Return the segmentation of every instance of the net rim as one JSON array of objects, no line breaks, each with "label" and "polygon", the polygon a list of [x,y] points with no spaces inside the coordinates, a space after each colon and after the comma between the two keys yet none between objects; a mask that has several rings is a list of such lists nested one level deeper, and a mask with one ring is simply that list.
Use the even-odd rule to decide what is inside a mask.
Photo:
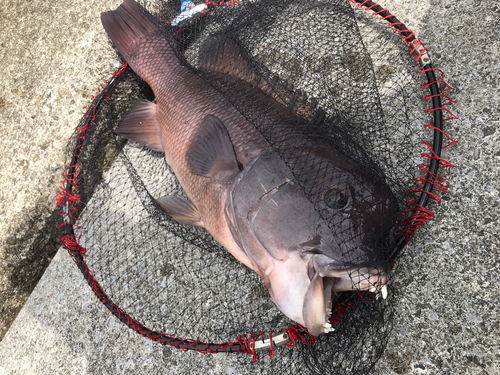
[{"label": "net rim", "polygon": [[[306,329],[298,324],[278,331],[271,331],[267,336],[264,332],[244,334],[232,342],[222,343],[204,343],[199,340],[178,338],[173,334],[151,330],[133,318],[118,306],[112,302],[94,276],[85,261],[86,249],[79,244],[79,237],[75,236],[74,230],[77,220],[71,213],[76,210],[75,205],[79,202],[80,196],[74,194],[73,189],[78,186],[79,162],[80,151],[84,145],[86,135],[98,117],[101,109],[119,83],[129,70],[128,65],[124,62],[116,71],[97,96],[92,96],[92,101],[76,129],[77,137],[76,145],[71,151],[71,162],[66,167],[60,193],[57,194],[57,205],[62,207],[59,213],[63,220],[63,224],[58,224],[57,229],[64,226],[66,235],[58,239],[62,246],[67,250],[95,295],[106,308],[123,323],[139,334],[163,345],[168,345],[185,351],[192,350],[202,353],[243,353],[252,355],[254,363],[258,358],[256,343],[260,340],[269,344],[262,349],[267,349],[270,357],[274,357],[273,337],[285,333],[288,337],[287,347],[296,347],[298,340],[303,344],[313,344],[315,339]],[[403,223],[401,234],[389,255],[389,259],[392,264],[402,250],[411,240],[420,226],[435,217],[434,213],[426,207],[430,200],[438,202],[442,199],[432,191],[436,189],[443,194],[447,191],[449,182],[437,174],[439,168],[454,167],[451,163],[441,157],[441,151],[456,142],[443,129],[444,122],[458,118],[445,106],[456,103],[443,93],[452,88],[444,81],[445,75],[440,69],[433,68],[425,46],[420,39],[389,11],[373,1],[348,0],[379,17],[398,32],[408,46],[409,52],[415,56],[415,62],[419,64],[419,73],[425,74],[428,81],[421,86],[429,88],[430,93],[421,99],[432,101],[432,107],[424,112],[433,114],[433,122],[426,124],[425,128],[433,129],[433,142],[423,141],[430,153],[421,155],[430,160],[429,164],[421,164],[417,166],[424,171],[424,175],[414,178],[414,181],[421,182],[423,186],[410,190],[410,193],[419,193],[419,197],[406,201],[413,209],[406,210],[409,216]],[[344,313],[356,298],[363,298],[359,293],[353,292],[339,304]],[[219,3],[207,1],[208,5],[222,5],[235,6],[234,0],[223,0]],[[444,89],[439,90],[439,84],[444,85]],[[447,103],[442,103],[442,98],[448,99]],[[444,118],[444,112],[448,113],[450,117]],[[445,138],[450,142],[443,146]],[[435,71],[440,74],[436,79]]]}]

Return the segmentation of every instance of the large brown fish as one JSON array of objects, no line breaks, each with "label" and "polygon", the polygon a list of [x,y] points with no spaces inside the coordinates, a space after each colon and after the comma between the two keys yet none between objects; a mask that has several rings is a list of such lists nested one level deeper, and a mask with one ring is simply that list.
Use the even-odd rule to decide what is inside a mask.
[{"label": "large brown fish", "polygon": [[[171,218],[182,224],[203,227],[238,260],[261,276],[275,302],[285,315],[308,328],[309,332],[316,336],[332,329],[328,321],[332,306],[331,292],[356,289],[386,291],[387,274],[377,269],[380,260],[379,241],[392,226],[398,209],[395,199],[386,185],[367,170],[340,153],[305,142],[295,148],[310,155],[314,163],[304,162],[314,184],[311,188],[321,200],[313,202],[304,192],[304,186],[297,182],[292,172],[262,135],[224,96],[207,83],[197,71],[178,59],[174,51],[175,41],[164,35],[143,14],[134,0],[126,0],[117,10],[103,13],[101,17],[103,26],[117,48],[134,71],[150,85],[156,97],[156,103],[138,101],[122,119],[117,132],[126,138],[143,143],[154,150],[164,152],[166,161],[174,171],[188,198],[173,196],[159,198],[158,202]],[[267,103],[274,120],[286,127],[294,115],[284,106],[273,99],[265,92],[234,76],[230,80],[234,85],[234,93],[247,92],[250,97],[249,106],[264,120],[271,115],[262,111],[256,103]],[[320,182],[335,180],[340,181],[333,186]],[[235,51],[233,59],[238,59],[239,53]],[[246,64],[239,58],[238,64]]]}]

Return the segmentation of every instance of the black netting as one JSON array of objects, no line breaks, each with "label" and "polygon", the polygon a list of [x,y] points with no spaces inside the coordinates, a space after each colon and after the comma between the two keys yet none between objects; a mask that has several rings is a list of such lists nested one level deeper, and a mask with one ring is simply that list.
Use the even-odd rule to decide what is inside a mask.
[{"label": "black netting", "polygon": [[[401,37],[383,23],[357,11],[345,0],[313,1],[242,1],[238,4],[212,3],[194,17],[172,26],[179,13],[180,1],[167,1],[159,5],[144,3],[146,16],[164,33],[179,62],[217,94],[203,98],[224,98],[215,104],[253,127],[253,150],[242,142],[234,146],[237,153],[241,151],[240,170],[258,158],[254,165],[279,159],[284,165],[275,169],[295,184],[293,192],[305,196],[321,226],[321,237],[328,245],[311,244],[307,254],[325,254],[345,268],[352,292],[339,290],[331,293],[333,333],[320,335],[314,345],[298,344],[300,349],[278,348],[276,358],[267,363],[269,374],[311,370],[316,373],[355,374],[368,373],[384,349],[392,325],[391,297],[380,299],[380,287],[390,275],[391,262],[386,257],[402,234],[399,219],[405,219],[420,156],[424,125],[419,70]],[[74,231],[87,256],[83,259],[109,300],[150,330],[213,343],[232,342],[243,334],[277,331],[295,324],[276,307],[259,275],[239,262],[202,228],[177,224],[151,199],[166,195],[187,196],[171,169],[165,162],[164,154],[112,134],[135,99],[146,99],[160,104],[178,101],[188,117],[206,104],[190,100],[196,90],[180,90],[170,85],[161,97],[133,72],[128,72],[107,100],[90,128],[78,131],[68,144],[73,153],[79,139],[79,158],[71,160],[79,172],[72,193],[80,195],[80,203],[67,213],[79,219]],[[262,242],[285,241],[294,236],[284,227],[268,238],[261,232]],[[373,276],[378,282],[376,294],[368,291],[364,283]],[[257,146],[268,151],[268,160],[251,153]],[[273,211],[267,218],[281,224],[282,217]]]}]

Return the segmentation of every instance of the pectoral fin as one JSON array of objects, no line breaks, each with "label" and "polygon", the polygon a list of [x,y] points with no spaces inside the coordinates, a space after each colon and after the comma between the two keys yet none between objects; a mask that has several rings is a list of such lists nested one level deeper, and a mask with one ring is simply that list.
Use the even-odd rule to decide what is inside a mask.
[{"label": "pectoral fin", "polygon": [[193,203],[187,199],[179,196],[164,196],[154,200],[171,218],[181,224],[195,226],[204,227],[204,224],[201,218],[199,211]]},{"label": "pectoral fin", "polygon": [[209,115],[204,119],[200,125],[200,131],[194,136],[186,154],[187,158],[188,164],[194,174],[212,178],[216,183],[225,183],[228,178],[239,172],[238,164],[235,153],[226,128],[220,119],[214,116]]},{"label": "pectoral fin", "polygon": [[163,152],[163,148],[160,142],[159,131],[159,124],[156,111],[156,104],[145,100],[137,100],[132,104],[132,108],[123,116],[119,125],[115,132],[117,134],[127,139],[141,143],[145,145],[154,151]]}]

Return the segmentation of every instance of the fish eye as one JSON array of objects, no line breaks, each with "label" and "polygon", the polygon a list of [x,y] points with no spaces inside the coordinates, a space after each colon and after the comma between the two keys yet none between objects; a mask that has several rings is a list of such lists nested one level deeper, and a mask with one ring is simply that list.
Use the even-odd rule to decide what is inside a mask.
[{"label": "fish eye", "polygon": [[331,188],[325,191],[324,196],[324,201],[326,205],[330,208],[338,210],[345,208],[349,204],[350,200],[350,194],[348,189],[337,187]]}]

